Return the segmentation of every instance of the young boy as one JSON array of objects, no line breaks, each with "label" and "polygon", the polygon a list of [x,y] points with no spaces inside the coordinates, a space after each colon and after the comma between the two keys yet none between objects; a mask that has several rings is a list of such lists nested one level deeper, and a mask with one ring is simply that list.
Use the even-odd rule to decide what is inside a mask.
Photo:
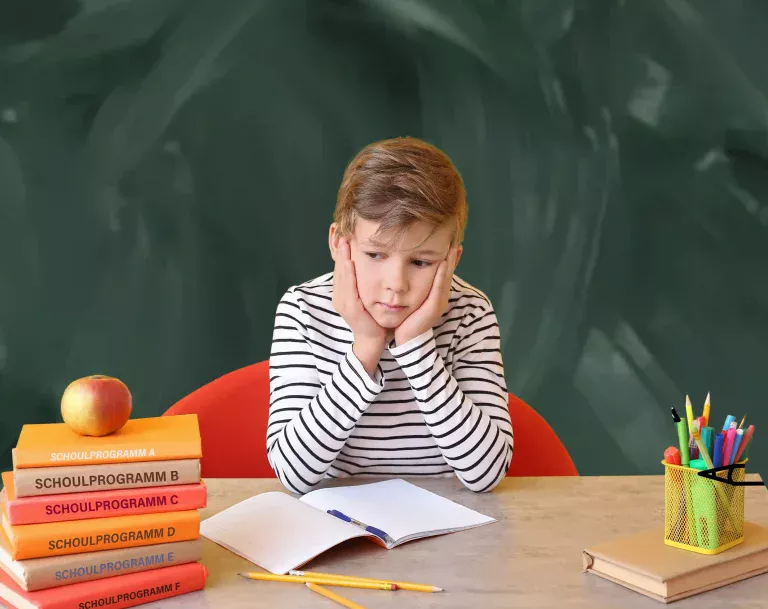
[{"label": "young boy", "polygon": [[348,165],[339,192],[328,244],[335,264],[334,271],[287,290],[277,307],[270,361],[270,409],[267,436],[268,458],[279,479],[291,492],[306,493],[323,479],[365,474],[394,476],[457,475],[464,485],[477,493],[490,490],[503,479],[512,461],[513,443],[497,320],[492,304],[484,294],[452,274],[461,255],[467,208],[463,181],[448,157],[435,147],[412,137],[375,142],[362,150]]}]

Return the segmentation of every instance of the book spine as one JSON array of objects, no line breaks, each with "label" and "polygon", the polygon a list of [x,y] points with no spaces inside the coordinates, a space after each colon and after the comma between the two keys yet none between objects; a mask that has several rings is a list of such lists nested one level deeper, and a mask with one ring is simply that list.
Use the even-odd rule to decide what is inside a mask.
[{"label": "book spine", "polygon": [[11,526],[3,516],[3,527],[12,548],[12,558],[16,560],[90,552],[101,550],[141,546],[194,539],[199,536],[200,515],[196,510],[73,521],[62,523],[52,523]]},{"label": "book spine", "polygon": [[145,445],[105,447],[101,447],[97,450],[72,449],[58,450],[46,447],[37,447],[31,448],[16,447],[13,454],[14,458],[14,467],[18,469],[73,466],[172,460],[183,459],[198,459],[202,457],[201,442],[199,438],[187,440],[158,441]]},{"label": "book spine", "polygon": [[195,562],[93,581],[60,588],[55,596],[46,596],[46,602],[40,603],[40,609],[96,609],[102,607],[113,609],[123,609],[204,589],[208,569],[200,563]]},{"label": "book spine", "polygon": [[176,542],[139,547],[100,551],[69,555],[18,561],[24,566],[27,591],[34,591],[144,571],[161,568],[198,561],[202,559],[202,539],[198,538],[190,541]]},{"label": "book spine", "polygon": [[26,497],[6,502],[6,512],[10,524],[14,525],[59,522],[74,520],[144,514],[197,509],[207,507],[207,491],[204,483],[173,486],[153,487]]},{"label": "book spine", "polygon": [[202,459],[200,431],[197,414],[182,415],[141,418],[130,418],[121,429],[114,433],[99,437],[84,437],[73,432],[65,423],[35,424],[23,424],[16,446],[11,450],[14,468],[48,467],[184,459]]},{"label": "book spine", "polygon": [[116,489],[140,488],[167,485],[195,484],[200,482],[200,459],[195,459],[169,461],[114,464],[23,469],[14,471],[14,481],[16,497],[24,497]]}]

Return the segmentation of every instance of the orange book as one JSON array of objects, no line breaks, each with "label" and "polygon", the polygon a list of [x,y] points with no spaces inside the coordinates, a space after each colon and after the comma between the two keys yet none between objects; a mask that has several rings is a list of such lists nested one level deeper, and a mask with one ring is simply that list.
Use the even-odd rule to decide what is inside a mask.
[{"label": "orange book", "polygon": [[195,539],[199,536],[200,517],[197,510],[182,511],[60,522],[23,525],[11,525],[5,512],[2,517],[2,527],[11,546],[12,559],[17,560],[139,546]]},{"label": "orange book", "polygon": [[16,497],[13,472],[2,472],[2,480],[4,487],[0,494],[0,507],[3,507],[11,525],[31,524],[165,512],[191,510],[207,507],[207,490],[204,483],[143,487],[74,493],[63,493],[38,496]]},{"label": "orange book", "polygon": [[0,601],[17,609],[94,609],[98,607],[108,607],[112,609],[122,609],[203,589],[208,573],[205,566],[197,562],[166,567],[32,592],[23,591],[5,572],[0,571]]},{"label": "orange book", "polygon": [[27,424],[23,426],[16,446],[13,452],[14,466],[16,469],[73,465],[118,463],[186,459],[198,459],[202,457],[200,433],[196,414],[129,419],[121,429],[114,433],[99,437],[78,435],[64,423],[44,424]]}]

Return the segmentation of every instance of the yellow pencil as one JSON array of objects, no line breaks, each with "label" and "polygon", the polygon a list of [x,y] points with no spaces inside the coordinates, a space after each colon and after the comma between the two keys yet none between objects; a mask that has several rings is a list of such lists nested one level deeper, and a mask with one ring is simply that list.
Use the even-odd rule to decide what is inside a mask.
[{"label": "yellow pencil", "polygon": [[423,592],[440,592],[444,589],[435,586],[408,582],[359,577],[317,572],[293,570],[288,574],[314,579],[329,579],[345,581],[353,581],[396,584],[398,590],[405,590]]},{"label": "yellow pencil", "polygon": [[746,416],[748,416],[745,414],[741,421],[740,425],[739,425],[738,429],[742,429],[744,424],[746,420]]},{"label": "yellow pencil", "polygon": [[337,594],[320,586],[310,582],[306,582],[306,586],[311,590],[324,596],[350,609],[366,609],[363,606]]},{"label": "yellow pencil", "polygon": [[394,591],[398,589],[398,585],[384,582],[375,582],[355,581],[326,578],[312,578],[289,575],[278,575],[262,573],[252,573],[238,573],[243,577],[250,579],[264,581],[272,581],[288,583],[315,583],[333,586],[338,586],[342,587]]},{"label": "yellow pencil", "polygon": [[704,404],[703,411],[703,415],[705,419],[704,427],[708,426],[710,415],[711,406],[710,401],[710,393],[708,393]]},{"label": "yellow pencil", "polygon": [[690,399],[688,395],[686,395],[686,406],[685,404],[686,412],[686,416],[688,424],[688,429],[691,430],[693,429],[693,423],[694,417],[692,405]]}]

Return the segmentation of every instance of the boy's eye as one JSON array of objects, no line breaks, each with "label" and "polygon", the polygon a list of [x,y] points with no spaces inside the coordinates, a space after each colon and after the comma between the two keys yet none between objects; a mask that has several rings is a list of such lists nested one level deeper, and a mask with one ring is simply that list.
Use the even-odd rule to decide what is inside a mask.
[{"label": "boy's eye", "polygon": [[[418,268],[428,268],[434,264],[432,261],[422,260],[413,260],[412,263]],[[365,252],[366,256],[373,260],[383,260],[385,256],[385,253],[375,252]]]}]

